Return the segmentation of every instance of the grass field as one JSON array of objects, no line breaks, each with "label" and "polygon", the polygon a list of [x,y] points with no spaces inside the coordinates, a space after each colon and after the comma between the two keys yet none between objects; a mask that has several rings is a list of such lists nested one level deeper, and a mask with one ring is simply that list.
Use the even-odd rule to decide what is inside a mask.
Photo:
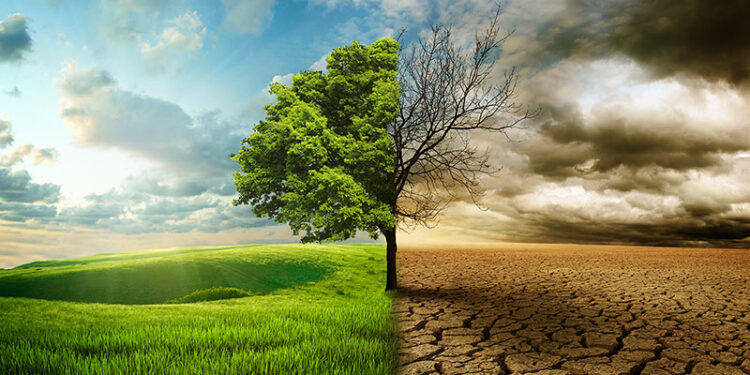
[{"label": "grass field", "polygon": [[[161,374],[317,374],[389,374],[395,367],[395,329],[390,319],[391,296],[383,291],[385,270],[383,245],[261,245],[214,248],[197,248],[99,255],[80,259],[37,262],[0,272],[0,373],[5,374],[129,374],[138,373]],[[177,304],[167,302],[212,298],[242,296],[245,291],[252,296],[204,302]]]}]

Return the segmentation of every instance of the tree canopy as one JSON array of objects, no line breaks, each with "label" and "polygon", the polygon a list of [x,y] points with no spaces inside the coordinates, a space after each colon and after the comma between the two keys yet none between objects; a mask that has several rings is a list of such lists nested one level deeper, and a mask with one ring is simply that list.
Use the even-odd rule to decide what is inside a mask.
[{"label": "tree canopy", "polygon": [[481,194],[480,176],[494,171],[487,152],[475,146],[473,131],[504,133],[533,114],[513,102],[517,76],[513,68],[500,79],[492,73],[502,44],[509,34],[501,34],[498,22],[500,11],[499,6],[488,27],[476,35],[473,48],[456,45],[450,28],[435,26],[430,34],[401,50],[397,41],[390,38],[380,39],[368,46],[357,43],[334,49],[327,59],[327,72],[308,71],[294,75],[291,85],[273,84],[270,91],[277,96],[277,102],[266,107],[266,118],[258,123],[235,158],[242,168],[234,177],[239,197],[234,204],[251,204],[256,215],[288,223],[296,235],[303,231],[302,241],[344,240],[355,236],[358,231],[366,231],[375,239],[381,232],[386,240],[387,264],[386,289],[396,289],[396,225],[400,222],[427,224],[437,216],[454,196],[456,188],[463,188],[476,203]]},{"label": "tree canopy", "polygon": [[358,230],[366,231],[375,239],[382,230],[392,230],[396,224],[394,208],[396,197],[392,182],[395,171],[394,144],[387,130],[399,110],[400,91],[397,76],[399,46],[393,38],[383,38],[369,45],[354,44],[334,49],[327,59],[327,72],[308,71],[294,75],[291,86],[273,83],[270,88],[278,101],[266,107],[266,118],[255,126],[255,131],[243,141],[243,148],[232,158],[239,163],[242,172],[235,172],[234,179],[239,195],[234,204],[249,204],[256,215],[288,223],[296,235],[303,231],[302,241],[342,240],[353,237]]}]

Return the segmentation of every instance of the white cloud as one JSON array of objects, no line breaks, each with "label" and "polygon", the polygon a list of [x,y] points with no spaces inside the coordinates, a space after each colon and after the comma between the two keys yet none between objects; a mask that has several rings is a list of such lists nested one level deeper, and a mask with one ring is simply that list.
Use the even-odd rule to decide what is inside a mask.
[{"label": "white cloud", "polygon": [[61,93],[61,106],[60,113],[65,124],[74,134],[78,144],[85,147],[106,148],[115,148],[127,154],[143,158],[153,165],[164,167],[174,172],[219,175],[230,173],[234,166],[228,155],[237,150],[247,131],[244,127],[222,120],[217,112],[208,112],[194,118],[190,116],[179,106],[169,101],[120,89],[112,79],[104,79],[100,77],[110,77],[108,73],[95,69],[76,70],[72,65],[61,72],[57,85]]},{"label": "white cloud", "polygon": [[161,9],[170,5],[170,0],[101,0],[100,5],[103,17],[98,17],[97,22],[100,28],[104,31],[104,35],[113,40],[120,41],[139,41],[144,31],[149,30],[157,23]]},{"label": "white cloud", "polygon": [[55,203],[59,198],[60,186],[48,183],[40,184],[32,182],[30,174],[25,170],[17,170],[13,171],[6,168],[0,168],[0,205],[2,201],[9,202],[17,202],[32,203],[36,202]]},{"label": "white cloud", "polygon": [[274,224],[266,219],[255,218],[248,206],[235,207],[226,199],[207,193],[191,196],[161,196],[127,190],[133,187],[127,184],[118,189],[113,189],[101,194],[88,195],[84,204],[62,209],[55,220],[57,223],[68,226],[95,229],[106,229],[113,232],[134,234],[158,232],[163,233],[178,233],[194,231],[215,233],[235,228],[245,228],[270,226]]},{"label": "white cloud", "polygon": [[[37,217],[48,217],[47,213],[56,207],[43,208],[33,203],[54,203],[58,201],[60,193],[60,186],[55,184],[47,183],[42,184],[33,182],[30,174],[27,170],[21,169],[13,170],[13,166],[22,162],[30,155],[35,164],[53,162],[56,154],[55,150],[50,148],[44,149],[39,149],[27,143],[12,149],[8,154],[0,155],[0,218],[15,221],[24,221],[24,213],[28,213],[28,220]],[[12,124],[7,121],[0,121],[0,146],[8,146],[12,144],[13,140],[11,133]]]},{"label": "white cloud", "polygon": [[275,0],[254,0],[250,1],[244,0],[221,0],[225,11],[225,17],[222,27],[229,31],[240,33],[255,33],[259,32],[269,25],[273,17],[273,7],[275,4]]},{"label": "white cloud", "polygon": [[418,23],[425,22],[429,17],[431,9],[431,5],[429,1],[425,0],[382,0],[380,6],[381,10],[386,16],[399,19],[410,19]]},{"label": "white cloud", "polygon": [[324,6],[329,9],[341,6],[351,6],[360,7],[366,5],[373,0],[309,0],[309,4],[316,6]]},{"label": "white cloud", "polygon": [[73,131],[76,141],[83,147],[112,148],[145,160],[152,165],[137,175],[128,176],[118,188],[102,194],[93,194],[86,197],[85,204],[64,208],[55,220],[62,225],[103,229],[127,233],[168,232],[187,232],[191,231],[216,232],[240,227],[267,226],[269,222],[255,218],[248,207],[231,207],[228,196],[235,195],[231,176],[236,164],[229,159],[229,154],[238,150],[249,128],[222,120],[217,112],[207,112],[192,118],[174,103],[121,89],[108,73],[95,69],[78,70],[72,65],[61,71],[57,84],[61,94],[61,115],[65,124]]},{"label": "white cloud", "polygon": [[309,70],[317,71],[321,71],[325,73],[327,72],[327,60],[328,54],[324,55],[309,67]]},{"label": "white cloud", "polygon": [[54,164],[57,154],[56,150],[52,148],[39,149],[29,143],[24,144],[16,147],[8,154],[0,156],[0,165],[11,166],[23,162],[27,156],[31,156],[33,163],[37,165],[42,164]]},{"label": "white cloud", "polygon": [[10,121],[0,120],[0,149],[1,149],[13,143],[14,139],[11,133],[11,124]]},{"label": "white cloud", "polygon": [[211,194],[222,196],[235,195],[234,185],[228,174],[215,176],[176,174],[162,168],[150,168],[137,175],[128,176],[123,183],[123,190],[135,193],[143,193],[156,196],[177,197],[184,197],[200,195],[207,192]]},{"label": "white cloud", "polygon": [[293,77],[295,73],[287,73],[289,74],[281,75],[275,75],[272,79],[272,83],[280,83],[286,85],[290,85],[292,82]]},{"label": "white cloud", "polygon": [[146,60],[146,65],[148,70],[154,72],[161,72],[165,71],[169,62],[176,60],[181,60],[189,57],[191,53],[201,50],[203,46],[203,39],[206,34],[206,29],[201,22],[200,15],[195,11],[189,11],[173,19],[166,21],[169,26],[165,27],[160,34],[157,41],[153,43],[143,43],[141,47],[141,51]]},{"label": "white cloud", "polygon": [[143,12],[152,10],[169,3],[169,0],[102,0],[102,6],[109,9],[116,9],[120,11],[131,12]]}]

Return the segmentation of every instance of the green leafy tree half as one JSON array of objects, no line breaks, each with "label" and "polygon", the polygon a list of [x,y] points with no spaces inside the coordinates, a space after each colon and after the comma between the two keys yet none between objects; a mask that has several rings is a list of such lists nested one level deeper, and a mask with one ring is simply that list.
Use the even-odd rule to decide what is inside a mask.
[{"label": "green leafy tree half", "polygon": [[265,107],[267,117],[256,125],[252,134],[243,141],[243,146],[233,158],[241,167],[233,176],[239,196],[233,204],[250,204],[256,215],[289,224],[294,233],[302,236],[302,242],[346,240],[362,230],[375,239],[382,233],[386,240],[387,264],[386,289],[396,289],[396,226],[401,223],[428,224],[454,196],[455,188],[463,188],[474,201],[480,196],[479,175],[492,172],[487,152],[472,145],[469,132],[476,130],[487,132],[504,132],[530,115],[512,102],[516,78],[513,70],[497,83],[493,81],[492,71],[499,47],[506,36],[500,36],[497,24],[499,9],[488,29],[478,35],[474,48],[467,50],[456,47],[449,28],[434,27],[430,36],[415,43],[407,50],[402,50],[395,39],[383,38],[369,45],[354,44],[334,49],[327,59],[327,72],[307,71],[294,75],[291,85],[272,84],[269,91],[277,97],[276,103]]},{"label": "green leafy tree half", "polygon": [[368,46],[355,42],[350,46],[336,48],[327,58],[328,72],[310,71],[296,74],[290,86],[274,83],[269,90],[277,96],[277,102],[266,107],[266,118],[255,126],[255,131],[244,140],[244,146],[234,158],[240,165],[242,172],[235,173],[234,180],[240,195],[234,204],[250,204],[256,215],[288,223],[295,234],[303,233],[302,242],[349,239],[359,231],[366,231],[375,239],[382,232],[393,231],[396,225],[394,192],[392,182],[395,169],[394,149],[387,128],[398,112],[400,91],[397,79],[398,42],[385,37]]}]

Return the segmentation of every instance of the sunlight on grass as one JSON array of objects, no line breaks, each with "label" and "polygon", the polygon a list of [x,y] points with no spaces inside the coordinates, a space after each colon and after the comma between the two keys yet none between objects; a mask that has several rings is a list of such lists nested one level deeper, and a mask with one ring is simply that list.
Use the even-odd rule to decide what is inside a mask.
[{"label": "sunlight on grass", "polygon": [[[65,280],[59,276],[105,269],[122,280],[123,272],[134,272],[166,261],[184,265],[186,274],[193,274],[194,262],[219,265],[227,281],[235,273],[239,279],[246,271],[236,266],[238,261],[276,267],[272,273],[252,273],[258,285],[272,285],[266,295],[175,305],[158,304],[144,305],[100,304],[42,300],[25,298],[0,298],[0,373],[54,374],[59,373],[107,374],[128,373],[191,374],[220,373],[302,373],[389,374],[395,367],[394,330],[390,316],[391,296],[382,291],[384,280],[384,248],[380,245],[274,245],[225,248],[213,251],[170,252],[162,257],[140,258],[126,255],[95,262],[62,261],[68,264],[28,267],[3,272],[0,277],[0,289],[8,279],[15,283],[20,277],[40,289],[51,280]],[[306,270],[326,270],[316,279],[306,281],[293,266],[284,270],[281,265],[304,265]],[[107,288],[114,293],[134,294],[132,289]],[[151,289],[169,289],[166,279],[162,284],[151,285]],[[70,291],[48,283],[49,290]],[[259,289],[241,288],[255,293]]]},{"label": "sunlight on grass", "polygon": [[216,287],[206,289],[198,290],[182,297],[172,299],[164,302],[170,304],[189,303],[196,302],[213,301],[217,300],[239,298],[246,297],[255,295],[237,288]]},{"label": "sunlight on grass", "polygon": [[145,304],[162,303],[167,300],[181,297],[194,291],[217,286],[237,288],[259,293],[268,293],[272,291],[323,278],[331,269],[329,262],[323,258],[299,257],[284,253],[268,253],[257,247],[251,247],[214,249],[210,251],[191,249],[182,252],[174,250],[160,252],[162,257],[140,253],[142,257],[132,254],[111,255],[72,260],[36,262],[34,267],[22,266],[12,272],[4,273],[0,277],[0,296],[36,298],[40,299],[127,304]]}]

